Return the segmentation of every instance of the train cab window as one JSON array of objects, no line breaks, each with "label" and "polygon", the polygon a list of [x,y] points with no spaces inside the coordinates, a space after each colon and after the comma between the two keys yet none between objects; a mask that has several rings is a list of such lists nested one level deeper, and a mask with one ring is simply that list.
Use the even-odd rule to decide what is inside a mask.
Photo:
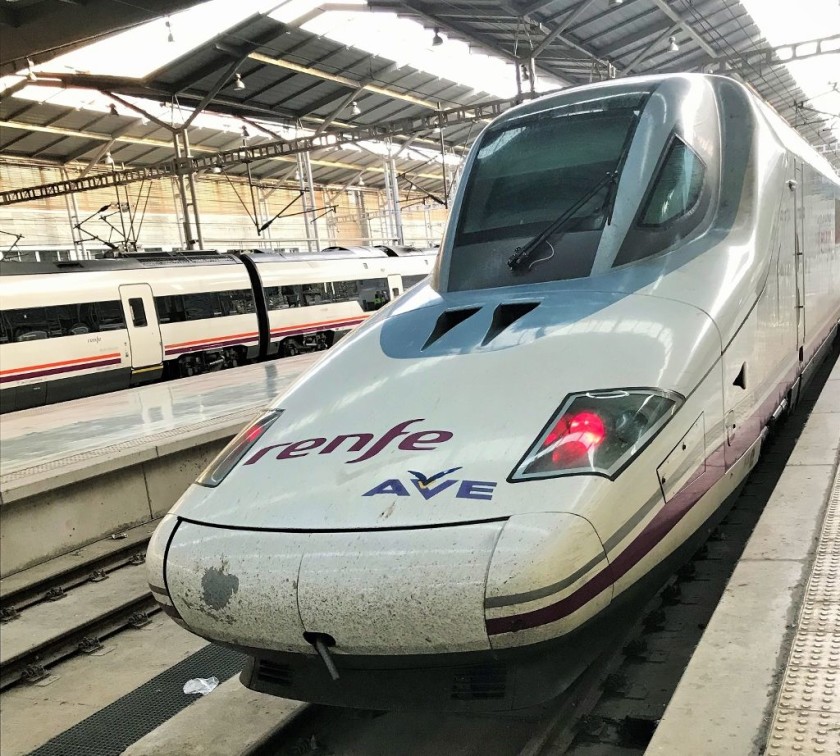
[{"label": "train cab window", "polygon": [[131,312],[133,327],[144,327],[148,325],[144,304],[142,298],[129,298],[129,305]]},{"label": "train cab window", "polygon": [[687,214],[697,205],[702,191],[705,172],[705,167],[699,158],[685,143],[678,139],[674,139],[664,161],[643,209],[639,225],[649,227],[664,226]]},{"label": "train cab window", "polygon": [[[454,291],[582,278],[591,274],[601,236],[616,196],[611,187],[623,170],[625,158],[650,92],[645,89],[631,90],[604,91],[599,98],[542,108],[491,126],[482,137],[464,180],[466,184],[454,226],[454,236],[449,256],[447,290]],[[528,246],[528,252],[510,265],[511,258]]]}]

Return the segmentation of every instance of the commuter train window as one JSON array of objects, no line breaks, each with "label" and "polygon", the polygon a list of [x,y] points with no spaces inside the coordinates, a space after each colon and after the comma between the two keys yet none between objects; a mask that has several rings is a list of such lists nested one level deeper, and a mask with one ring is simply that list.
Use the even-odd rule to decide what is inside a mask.
[{"label": "commuter train window", "polygon": [[218,293],[214,292],[187,294],[183,295],[185,315],[185,319],[189,321],[196,320],[213,318],[222,316],[221,302]]},{"label": "commuter train window", "polygon": [[7,311],[6,315],[12,340],[16,342],[24,342],[49,338],[49,327],[47,319],[46,307],[34,307]]},{"label": "commuter train window", "polygon": [[98,331],[98,322],[94,303],[81,303],[56,306],[50,308],[52,316],[57,320],[57,329],[60,336],[79,335]]},{"label": "commuter train window", "polygon": [[10,339],[9,333],[10,333],[9,329],[6,322],[6,317],[4,313],[0,313],[0,344],[5,343],[9,343]]},{"label": "commuter train window", "polygon": [[144,304],[142,298],[129,298],[129,305],[131,312],[133,327],[142,327],[147,326],[147,319]]},{"label": "commuter train window", "polygon": [[330,284],[326,283],[303,284],[302,291],[304,306],[310,306],[332,302],[332,290]]},{"label": "commuter train window", "polygon": [[96,302],[96,313],[99,327],[98,330],[103,331],[116,330],[125,328],[125,322],[122,307],[120,301],[112,300],[113,301]]},{"label": "commuter train window", "polygon": [[275,310],[301,306],[297,290],[301,287],[287,286],[265,287],[265,292],[268,310]]},{"label": "commuter train window", "polygon": [[253,313],[255,310],[254,300],[250,290],[233,290],[229,291],[218,292],[218,296],[220,300],[222,313],[226,316],[233,315],[237,315]]},{"label": "commuter train window", "polygon": [[387,279],[383,278],[362,281],[362,289],[359,297],[361,306],[364,311],[376,311],[390,301],[389,289]]},{"label": "commuter train window", "polygon": [[186,316],[184,306],[183,297],[178,295],[156,297],[155,302],[160,322],[163,324],[186,321]]},{"label": "commuter train window", "polygon": [[664,226],[689,213],[698,203],[704,185],[705,167],[699,157],[685,143],[678,139],[674,139],[663,162],[643,209],[639,225],[646,227],[659,227]]},{"label": "commuter train window", "polygon": [[426,274],[422,274],[418,275],[405,275],[401,276],[403,291],[407,291],[419,283],[426,278]]},{"label": "commuter train window", "polygon": [[337,281],[332,283],[334,294],[334,302],[348,302],[356,300],[358,297],[362,282],[357,280],[350,280],[348,281]]}]

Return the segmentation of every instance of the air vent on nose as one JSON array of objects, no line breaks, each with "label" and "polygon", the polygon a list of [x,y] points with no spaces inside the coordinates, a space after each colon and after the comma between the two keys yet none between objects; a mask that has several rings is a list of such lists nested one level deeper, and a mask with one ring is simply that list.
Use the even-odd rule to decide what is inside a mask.
[{"label": "air vent on nose", "polygon": [[260,660],[259,663],[257,676],[260,681],[275,685],[281,685],[286,686],[291,684],[292,680],[292,673],[291,668],[287,665],[276,663],[266,660]]},{"label": "air vent on nose", "polygon": [[480,307],[467,307],[467,308],[448,310],[442,313],[437,320],[435,326],[426,342],[422,348],[424,350],[438,340],[448,332],[467,319],[479,311]]},{"label": "air vent on nose", "polygon": [[540,304],[537,302],[520,302],[518,303],[504,303],[497,306],[494,312],[490,327],[481,344],[486,345],[502,332],[515,322],[536,308]]},{"label": "air vent on nose", "polygon": [[477,700],[500,699],[505,698],[506,690],[507,673],[504,664],[489,664],[479,666],[469,667],[458,670],[453,676],[450,695],[452,700]]}]

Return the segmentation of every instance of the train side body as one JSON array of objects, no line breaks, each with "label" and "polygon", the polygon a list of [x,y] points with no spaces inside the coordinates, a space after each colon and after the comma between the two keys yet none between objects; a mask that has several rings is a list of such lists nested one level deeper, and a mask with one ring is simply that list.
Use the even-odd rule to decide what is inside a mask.
[{"label": "train side body", "polygon": [[[428,275],[434,256],[430,254],[399,258],[372,255],[369,259],[345,253],[298,260],[263,254],[248,256],[257,261],[249,267],[237,258],[221,255],[197,261],[111,260],[90,263],[26,264],[4,262],[0,284],[0,363],[0,410],[6,412],[124,388],[168,377],[179,377],[242,364],[255,359],[331,346],[333,341],[364,320],[379,302],[373,280],[384,282],[380,290],[390,297],[401,295],[406,284]],[[302,288],[307,285],[332,292],[333,282],[356,281],[359,296],[349,301],[311,301]],[[265,287],[295,289],[295,306],[266,310]]]}]

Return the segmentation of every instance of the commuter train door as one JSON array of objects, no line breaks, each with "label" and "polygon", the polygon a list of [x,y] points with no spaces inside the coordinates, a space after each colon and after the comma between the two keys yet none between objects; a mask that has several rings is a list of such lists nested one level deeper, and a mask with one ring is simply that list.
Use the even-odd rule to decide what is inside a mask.
[{"label": "commuter train door", "polygon": [[147,284],[131,284],[119,286],[120,295],[125,311],[131,354],[131,365],[133,370],[162,365],[163,354],[162,340],[151,287]]},{"label": "commuter train door", "polygon": [[804,248],[803,244],[805,211],[804,206],[804,181],[803,164],[797,159],[794,165],[794,177],[795,181],[794,190],[794,224],[795,228],[794,247],[795,258],[794,263],[796,286],[796,297],[795,301],[797,330],[797,347],[801,356],[805,341],[806,316],[805,305],[805,289]]}]

